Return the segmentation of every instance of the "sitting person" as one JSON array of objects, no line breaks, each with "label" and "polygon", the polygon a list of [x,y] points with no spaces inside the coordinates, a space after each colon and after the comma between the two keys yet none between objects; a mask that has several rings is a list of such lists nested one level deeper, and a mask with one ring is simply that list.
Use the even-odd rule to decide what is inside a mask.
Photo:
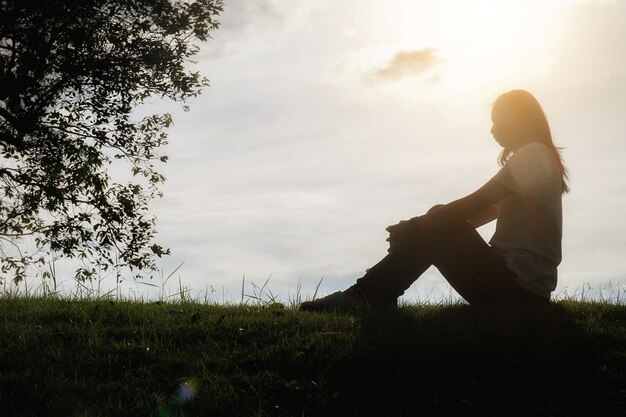
[{"label": "sitting person", "polygon": [[[534,96],[524,90],[512,90],[499,96],[492,106],[492,135],[503,149],[499,159],[501,168],[490,180],[471,194],[444,205],[435,205],[426,213],[387,227],[389,247],[388,254],[348,288],[315,300],[302,302],[301,310],[320,311],[366,309],[384,310],[397,308],[397,300],[411,284],[431,266],[435,265],[452,287],[472,306],[522,306],[548,303],[557,283],[557,268],[561,261],[562,219],[562,194],[569,191],[567,170],[563,164],[559,149],[553,143],[549,126],[542,108]],[[475,229],[496,219],[496,230],[487,244]]]}]

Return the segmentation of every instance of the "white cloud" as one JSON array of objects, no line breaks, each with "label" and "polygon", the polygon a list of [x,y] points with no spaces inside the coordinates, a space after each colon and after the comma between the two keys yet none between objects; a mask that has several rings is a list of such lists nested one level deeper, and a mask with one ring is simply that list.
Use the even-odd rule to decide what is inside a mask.
[{"label": "white cloud", "polygon": [[383,66],[372,71],[369,75],[373,78],[380,80],[395,80],[409,76],[421,75],[441,62],[441,59],[437,57],[436,52],[434,48],[423,48],[425,49],[406,51],[399,51]]}]

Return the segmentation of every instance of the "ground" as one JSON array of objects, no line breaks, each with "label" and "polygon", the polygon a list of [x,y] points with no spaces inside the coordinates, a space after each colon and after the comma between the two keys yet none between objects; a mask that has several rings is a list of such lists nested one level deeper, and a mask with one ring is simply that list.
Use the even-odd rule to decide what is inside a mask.
[{"label": "ground", "polygon": [[118,300],[66,300],[53,297],[0,297],[0,401],[4,416],[113,416],[146,415],[161,416],[321,416],[496,415],[599,415],[622,412],[626,406],[626,306],[591,302],[561,301],[527,312],[481,312],[463,304],[403,306],[395,314],[336,314],[305,312],[279,304],[253,305],[228,305],[189,303],[138,302]]}]

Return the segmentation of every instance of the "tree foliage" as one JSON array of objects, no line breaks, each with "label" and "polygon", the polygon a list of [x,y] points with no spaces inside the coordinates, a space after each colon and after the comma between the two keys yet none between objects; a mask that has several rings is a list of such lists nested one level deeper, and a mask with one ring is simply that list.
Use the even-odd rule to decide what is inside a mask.
[{"label": "tree foliage", "polygon": [[[170,252],[154,242],[155,218],[148,212],[148,201],[161,195],[159,188],[164,179],[155,166],[167,160],[161,149],[167,142],[166,129],[172,122],[168,113],[135,119],[133,110],[150,98],[159,97],[182,102],[198,94],[209,81],[187,68],[190,60],[199,50],[197,41],[207,41],[210,32],[218,27],[217,17],[222,10],[222,0],[50,0],[44,1],[0,0],[0,202],[0,267],[3,275],[19,283],[30,265],[45,262],[52,257],[63,256],[86,261],[77,271],[77,279],[87,279],[98,269],[125,267],[137,272],[155,268],[155,257]],[[130,180],[116,181],[112,171],[121,163]],[[36,249],[29,251],[24,249],[34,244]]]}]

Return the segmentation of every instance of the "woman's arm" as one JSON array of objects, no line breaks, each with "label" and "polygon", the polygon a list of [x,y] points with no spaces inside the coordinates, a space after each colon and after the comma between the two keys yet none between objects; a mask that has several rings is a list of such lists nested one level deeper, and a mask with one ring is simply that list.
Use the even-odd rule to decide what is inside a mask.
[{"label": "woman's arm", "polygon": [[[424,223],[430,225],[445,224],[458,221],[469,221],[474,227],[478,227],[479,223],[484,220],[486,222],[493,220],[497,214],[489,208],[514,192],[502,183],[492,178],[477,190],[466,196],[431,210],[423,216],[428,220]],[[412,221],[401,221],[400,223],[387,227],[387,231],[394,233],[403,229],[405,225],[409,226]],[[491,216],[495,216],[488,220]]]},{"label": "woman's arm", "polygon": [[500,182],[492,178],[477,190],[470,194],[440,207],[426,214],[436,223],[449,221],[455,219],[469,220],[471,224],[477,227],[490,221],[497,217],[497,210],[494,206],[503,199],[513,193],[511,189]]},{"label": "woman's arm", "polygon": [[[474,216],[467,220],[475,229],[494,220],[498,217],[500,206],[501,201],[500,201],[488,207]],[[444,204],[437,204],[429,209],[428,213],[432,212],[440,207],[444,206]]]},{"label": "woman's arm", "polygon": [[491,222],[497,218],[499,214],[499,204],[495,204],[488,207],[484,210],[476,215],[468,219],[469,223],[475,228],[477,228]]}]

